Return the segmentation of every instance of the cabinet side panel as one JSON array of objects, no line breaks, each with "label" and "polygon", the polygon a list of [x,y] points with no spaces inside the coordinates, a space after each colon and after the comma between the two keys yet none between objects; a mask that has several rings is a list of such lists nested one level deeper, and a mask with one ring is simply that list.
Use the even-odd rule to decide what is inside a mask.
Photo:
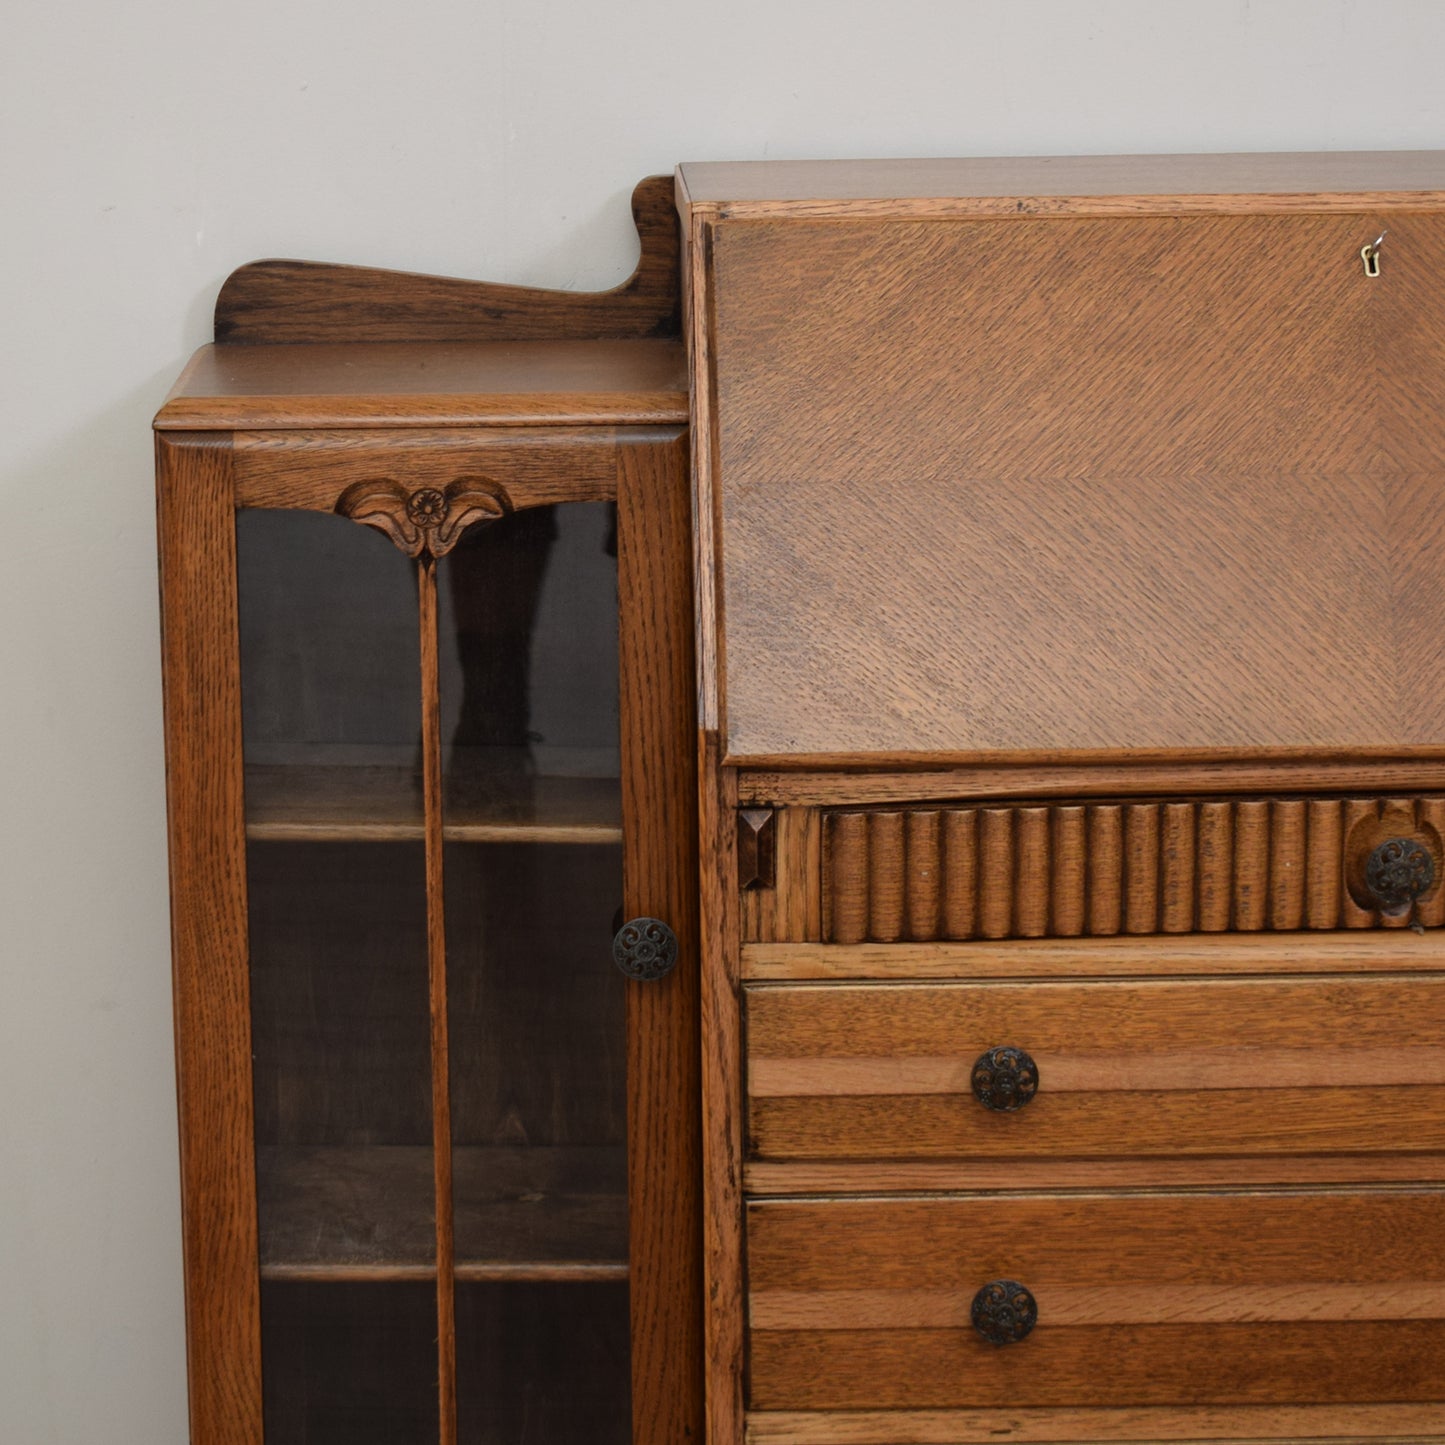
[{"label": "cabinet side panel", "polygon": [[686,441],[676,437],[621,446],[618,462],[619,593],[625,912],[667,920],[679,938],[679,963],[663,980],[628,983],[628,1090],[630,1262],[634,1445],[674,1445],[702,1438],[701,1146],[695,722],[690,520]]},{"label": "cabinet side panel", "polygon": [[245,878],[242,753],[232,469],[230,439],[180,434],[158,441],[158,494],[174,982],[192,1440],[195,1445],[257,1445],[262,1436],[258,1265]]}]

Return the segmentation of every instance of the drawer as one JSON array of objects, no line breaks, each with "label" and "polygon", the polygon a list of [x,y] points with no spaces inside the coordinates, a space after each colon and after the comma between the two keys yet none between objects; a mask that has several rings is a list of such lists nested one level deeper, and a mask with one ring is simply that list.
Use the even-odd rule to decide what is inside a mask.
[{"label": "drawer", "polygon": [[1389,973],[1365,975],[902,984],[856,983],[752,985],[745,989],[749,1158],[758,1161],[1003,1161],[1234,1156],[1421,1155],[1445,1150],[1445,975]]},{"label": "drawer", "polygon": [[[1120,1406],[1414,1403],[1445,1400],[1445,1195],[1429,1191],[1384,1190],[1354,1193],[1035,1195],[757,1202],[748,1207],[750,1406],[757,1411],[802,1411]],[[1017,1301],[1011,1318],[974,1302],[995,1281],[1024,1286],[1037,1319],[1024,1338]]]}]

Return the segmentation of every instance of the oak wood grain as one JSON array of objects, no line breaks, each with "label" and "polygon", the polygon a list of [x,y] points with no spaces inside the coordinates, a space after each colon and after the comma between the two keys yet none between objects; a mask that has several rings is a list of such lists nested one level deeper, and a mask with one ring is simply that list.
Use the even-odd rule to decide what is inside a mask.
[{"label": "oak wood grain", "polygon": [[260,1445],[262,1430],[260,1319],[252,1091],[236,573],[230,448],[225,439],[177,434],[157,441],[158,504],[174,987],[185,1265],[191,1437],[198,1445]]},{"label": "oak wood grain", "polygon": [[[1076,818],[1077,805],[1012,804],[948,810],[977,816],[978,846],[971,839],[972,824],[945,830],[942,851],[904,850],[911,821],[929,814],[891,809],[825,813],[823,823],[826,912],[824,938],[841,943],[900,941],[907,915],[909,940],[1135,934],[1199,931],[1402,927],[1419,921],[1445,891],[1445,845],[1434,823],[1439,798],[1378,797],[1345,799],[1259,798],[1089,803]],[[1365,860],[1376,845],[1394,836],[1418,841],[1436,862],[1435,880],[1416,904],[1392,914],[1371,897],[1364,876]],[[942,872],[950,899],[975,896],[977,902],[942,918],[930,903]],[[1304,910],[1306,878],[1311,879],[1311,912]],[[956,853],[947,845],[957,832],[962,843]],[[924,902],[913,907],[915,889]]]},{"label": "oak wood grain", "polygon": [[756,1332],[749,1357],[752,1406],[761,1409],[844,1409],[1120,1405],[1307,1404],[1429,1403],[1438,1411],[1441,1391],[1434,1362],[1445,1341],[1445,1322],[1436,1320],[1298,1322],[1040,1328],[1017,1349],[996,1350],[970,1330],[804,1331]]},{"label": "oak wood grain", "polygon": [[784,808],[770,811],[772,836],[773,878],[771,886],[744,890],[740,902],[740,937],[745,941],[800,941],[818,936],[821,929],[823,872],[821,864],[822,816],[812,808]]},{"label": "oak wood grain", "polygon": [[[1374,976],[1149,982],[748,987],[749,1158],[771,1161],[1085,1159],[1315,1154],[1332,1150],[1356,1155],[1356,1177],[1370,1178],[1370,1156],[1445,1148],[1445,1053],[1434,1044],[1445,1021],[1445,990],[1439,977]],[[1001,1115],[980,1108],[970,1089],[973,1062],[986,1049],[1003,1044],[1026,1048],[1037,1064],[1040,1092],[1017,1114]]]},{"label": "oak wood grain", "polygon": [[438,1341],[438,1388],[441,1445],[455,1445],[457,1438],[457,1351],[454,1290],[455,1218],[452,1159],[451,1074],[449,1039],[446,906],[444,898],[442,756],[440,721],[437,558],[425,554],[416,561],[420,668],[422,786],[423,790],[433,1175],[435,1204],[435,1253]]},{"label": "oak wood grain", "polygon": [[301,345],[241,345],[217,343],[199,348],[155,419],[157,428],[249,430],[399,427],[676,424],[687,416],[687,389],[681,348],[675,340],[596,342],[555,340],[530,342],[368,342]]},{"label": "oak wood grain", "polygon": [[1039,1293],[1054,1286],[1159,1289],[1169,1285],[1234,1286],[1439,1283],[1445,1276],[1445,1239],[1439,1229],[1445,1197],[1435,1190],[1377,1188],[1364,1190],[1014,1196],[1006,1202],[984,1195],[890,1199],[838,1199],[751,1202],[747,1208],[750,1290],[856,1291],[966,1287],[974,1278],[1015,1277]]},{"label": "oak wood grain", "polygon": [[1165,975],[1433,971],[1445,968],[1445,938],[1437,933],[1339,933],[1325,934],[1244,935],[1212,934],[1060,940],[879,945],[749,944],[742,949],[743,978],[750,982],[843,979],[1048,978]]},{"label": "oak wood grain", "polygon": [[736,883],[735,772],[722,767],[717,733],[700,727],[698,767],[702,960],[702,1075],[704,1202],[703,1231],[706,1434],[707,1445],[724,1445],[742,1438],[744,1410],[745,1298],[742,1179],[745,1103],[742,1094],[742,1016],[737,974],[740,925]]},{"label": "oak wood grain", "polygon": [[673,336],[679,332],[678,226],[671,176],[651,176],[637,183],[630,201],[642,251],[634,274],[616,288],[596,293],[578,293],[296,260],[265,260],[240,267],[224,283],[215,307],[216,339],[236,343],[282,343],[488,340],[497,341]]},{"label": "oak wood grain", "polygon": [[666,919],[679,939],[679,962],[663,980],[627,983],[628,1093],[627,1113],[633,1445],[680,1445],[703,1436],[702,1158],[700,996],[702,981],[698,895],[697,773],[690,568],[690,497],[686,437],[676,434],[619,445],[617,457],[619,619],[624,909],[627,915]]},{"label": "oak wood grain", "polygon": [[1441,1440],[1438,1406],[1385,1404],[1160,1408],[1156,1407],[1053,1409],[847,1411],[753,1411],[747,1416],[747,1445],[990,1445],[997,1440],[1025,1445],[1088,1445],[1100,1441],[1217,1441],[1243,1445],[1284,1438],[1313,1440],[1378,1438],[1415,1442]]},{"label": "oak wood grain", "polygon": [[1420,755],[1413,761],[1368,748],[1352,758],[1263,756],[1258,750],[1222,750],[1211,759],[1175,753],[1166,759],[1114,751],[1082,761],[1058,762],[1041,755],[1019,761],[954,766],[957,760],[926,754],[898,754],[880,761],[850,756],[831,759],[823,769],[810,760],[775,759],[765,766],[739,769],[739,803],[748,806],[862,807],[869,805],[956,801],[960,799],[1081,798],[1173,794],[1218,795],[1271,792],[1378,793],[1383,789],[1436,792],[1445,787],[1445,762]]},{"label": "oak wood grain", "polygon": [[[770,1325],[751,1334],[751,1403],[760,1408],[854,1408],[1007,1405],[1439,1402],[1439,1376],[1414,1353],[1435,1348],[1445,1313],[1445,1255],[1419,1231],[1438,1231],[1442,1205],[1438,1192],[1375,1189],[1367,1192],[1036,1197],[854,1200],[756,1202],[749,1207],[749,1289]],[[1028,1341],[1000,1350],[981,1341],[939,1292],[971,1298],[980,1283],[999,1277],[1023,1280],[1039,1302],[1040,1324]],[[825,1299],[838,1306],[825,1326],[812,1319]]]},{"label": "oak wood grain", "polygon": [[750,1161],[744,1168],[744,1186],[750,1196],[778,1196],[990,1191],[1083,1191],[1311,1185],[1445,1183],[1445,1158],[1437,1154],[1383,1155],[1226,1155],[1198,1158],[1147,1157],[1124,1159],[1087,1159],[916,1161]]},{"label": "oak wood grain", "polygon": [[[1398,216],[1395,279],[1363,277],[1357,250],[1382,224],[1369,210],[1291,216],[983,221],[721,221],[714,226],[712,368],[720,430],[708,498],[718,509],[728,758],[740,764],[778,757],[1158,749],[1439,747],[1433,668],[1418,666],[1412,641],[1445,623],[1438,589],[1413,590],[1407,632],[1394,603],[1397,560],[1427,550],[1435,526],[1426,458],[1441,451],[1425,406],[1411,409],[1409,456],[1386,455],[1374,440],[1384,422],[1372,393],[1353,384],[1360,362],[1394,376],[1392,287],[1426,305],[1417,279],[1434,262],[1436,214]],[[1415,388],[1433,386],[1434,352],[1414,351]]]}]

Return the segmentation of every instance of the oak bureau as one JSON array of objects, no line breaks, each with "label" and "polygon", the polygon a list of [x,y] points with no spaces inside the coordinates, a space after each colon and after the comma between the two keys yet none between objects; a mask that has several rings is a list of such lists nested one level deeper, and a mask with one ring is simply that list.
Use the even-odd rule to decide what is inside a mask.
[{"label": "oak bureau", "polygon": [[206,1445],[928,1445],[1445,1440],[1445,268],[1445,154],[689,164],[637,187],[638,274],[592,296],[277,260],[241,268],[221,291],[215,333],[157,418],[192,1440]]},{"label": "oak bureau", "polygon": [[1438,155],[683,165],[701,687],[705,1178],[709,1445],[959,1445],[963,1442],[1445,1438],[1445,706],[1445,163]]}]

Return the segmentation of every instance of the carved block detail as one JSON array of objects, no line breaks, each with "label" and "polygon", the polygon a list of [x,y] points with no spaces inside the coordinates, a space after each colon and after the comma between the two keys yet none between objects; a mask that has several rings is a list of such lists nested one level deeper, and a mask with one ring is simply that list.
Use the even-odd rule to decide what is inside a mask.
[{"label": "carved block detail", "polygon": [[438,558],[451,551],[465,529],[474,523],[498,519],[512,509],[506,491],[498,485],[481,477],[460,477],[443,488],[431,487],[410,489],[393,478],[364,479],[347,488],[337,502],[336,512],[381,531],[411,558],[425,553]]},{"label": "carved block detail", "polygon": [[744,889],[772,888],[775,884],[775,851],[776,815],[773,809],[741,809],[738,814],[738,846],[739,886]]},{"label": "carved block detail", "polygon": [[[824,938],[839,943],[1098,936],[1130,934],[1432,926],[1445,925],[1445,796],[1400,798],[1265,798],[1038,804],[891,810],[831,810],[824,814],[823,878]],[[1368,855],[1387,837],[1409,840],[1433,866],[1432,883],[1411,906],[1391,913],[1379,907],[1364,883]]]}]

